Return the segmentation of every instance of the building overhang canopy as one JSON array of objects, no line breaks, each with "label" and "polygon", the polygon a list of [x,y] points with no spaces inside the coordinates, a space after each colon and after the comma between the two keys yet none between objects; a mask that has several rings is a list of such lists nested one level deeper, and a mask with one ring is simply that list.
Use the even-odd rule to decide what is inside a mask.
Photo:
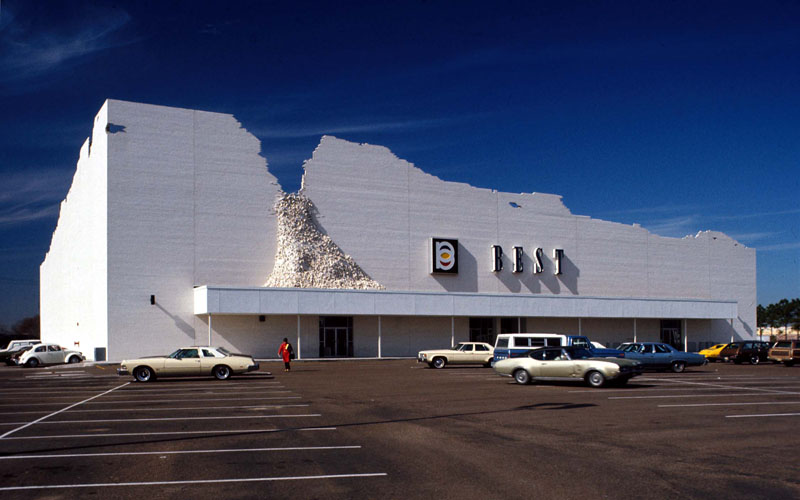
[{"label": "building overhang canopy", "polygon": [[463,317],[472,316],[515,317],[642,318],[721,319],[738,318],[737,301],[720,301],[696,299],[673,299],[594,297],[554,295],[505,294],[363,290],[201,286],[194,289],[194,314],[199,315],[306,315],[427,316]]}]

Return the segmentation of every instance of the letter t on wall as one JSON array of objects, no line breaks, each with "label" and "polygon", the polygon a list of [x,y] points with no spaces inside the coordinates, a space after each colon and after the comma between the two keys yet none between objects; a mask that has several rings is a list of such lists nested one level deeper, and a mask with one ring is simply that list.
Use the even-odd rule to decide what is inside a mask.
[{"label": "letter t on wall", "polygon": [[564,253],[564,249],[553,249],[553,256],[555,263],[555,270],[553,274],[558,275],[562,274],[562,268],[561,264]]}]

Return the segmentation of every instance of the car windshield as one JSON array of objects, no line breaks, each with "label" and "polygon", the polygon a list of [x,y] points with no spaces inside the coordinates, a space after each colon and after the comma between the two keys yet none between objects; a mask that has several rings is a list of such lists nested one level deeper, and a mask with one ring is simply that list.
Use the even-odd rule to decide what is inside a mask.
[{"label": "car windshield", "polygon": [[217,349],[216,347],[216,351],[226,356],[230,356],[233,354],[229,352],[229,351],[222,347],[218,347]]},{"label": "car windshield", "polygon": [[626,345],[620,345],[619,349],[626,352],[638,352],[640,347],[636,344],[628,344]]}]

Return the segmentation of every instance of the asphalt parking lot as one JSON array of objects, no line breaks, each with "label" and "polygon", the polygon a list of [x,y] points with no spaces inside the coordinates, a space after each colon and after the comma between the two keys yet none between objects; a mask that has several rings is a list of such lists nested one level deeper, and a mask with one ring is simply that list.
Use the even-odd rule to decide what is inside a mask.
[{"label": "asphalt parking lot", "polygon": [[31,369],[0,366],[0,494],[4,498],[462,498],[789,498],[800,498],[800,366],[713,364],[681,373],[647,373],[624,387],[596,389],[569,383],[520,386],[484,367],[453,367],[433,371],[411,360],[361,360],[340,362],[295,362],[291,373],[283,373],[281,363],[262,362],[261,371],[219,382],[210,378],[166,380],[143,384],[116,375],[113,366],[82,365]]}]

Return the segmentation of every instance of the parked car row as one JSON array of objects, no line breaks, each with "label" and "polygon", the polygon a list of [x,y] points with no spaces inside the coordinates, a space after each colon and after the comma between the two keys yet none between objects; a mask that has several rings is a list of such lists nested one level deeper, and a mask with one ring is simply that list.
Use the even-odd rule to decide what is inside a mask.
[{"label": "parked car row", "polygon": [[710,361],[732,362],[738,364],[745,362],[756,364],[767,361],[781,363],[791,367],[800,357],[800,340],[790,340],[777,341],[773,345],[765,341],[748,341],[718,344],[698,352],[703,355]]},{"label": "parked car row", "polygon": [[8,365],[17,365],[31,368],[43,365],[49,365],[69,363],[78,363],[86,360],[81,352],[76,350],[67,349],[57,344],[51,343],[43,343],[38,340],[16,340],[10,342],[6,349],[0,351],[0,358]]},{"label": "parked car row", "polygon": [[620,345],[618,349],[609,349],[584,337],[555,334],[543,334],[517,333],[498,335],[494,346],[483,342],[462,342],[451,348],[419,351],[417,361],[438,369],[457,364],[479,364],[485,366],[492,366],[498,375],[512,377],[521,385],[536,380],[580,380],[593,387],[600,387],[607,384],[624,384],[644,370],[668,370],[681,374],[687,367],[700,366],[716,360],[756,364],[768,360],[791,366],[800,358],[800,340],[777,341],[772,347],[765,341],[747,341],[715,345],[696,353],[681,351],[666,343],[652,342],[627,342]]}]

